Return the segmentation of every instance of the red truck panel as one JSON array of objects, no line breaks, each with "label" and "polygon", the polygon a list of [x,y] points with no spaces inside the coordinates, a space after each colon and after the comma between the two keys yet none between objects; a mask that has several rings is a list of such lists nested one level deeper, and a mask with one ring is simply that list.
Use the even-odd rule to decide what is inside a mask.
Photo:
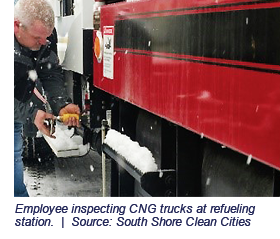
[{"label": "red truck panel", "polygon": [[114,26],[114,75],[112,80],[103,76],[103,61],[98,64],[95,57],[94,66],[94,85],[103,90],[181,126],[211,139],[252,157],[280,170],[280,49],[279,45],[280,39],[280,1],[219,1],[219,5],[213,1],[175,1],[154,0],[141,2],[113,4],[102,7],[101,14],[101,30],[105,26]]}]

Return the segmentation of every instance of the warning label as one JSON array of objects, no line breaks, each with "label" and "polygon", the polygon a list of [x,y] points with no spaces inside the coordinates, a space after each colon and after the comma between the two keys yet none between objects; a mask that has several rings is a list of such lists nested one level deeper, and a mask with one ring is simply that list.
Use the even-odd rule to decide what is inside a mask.
[{"label": "warning label", "polygon": [[114,26],[104,26],[103,29],[104,44],[103,67],[103,76],[107,78],[112,79],[114,78],[114,35]]}]

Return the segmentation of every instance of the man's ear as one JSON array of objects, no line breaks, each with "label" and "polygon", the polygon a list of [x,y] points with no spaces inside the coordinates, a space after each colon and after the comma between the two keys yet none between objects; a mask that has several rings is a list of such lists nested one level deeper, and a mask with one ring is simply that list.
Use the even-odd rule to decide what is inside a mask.
[{"label": "man's ear", "polygon": [[16,35],[19,31],[19,28],[20,24],[19,20],[14,19],[14,32]]}]

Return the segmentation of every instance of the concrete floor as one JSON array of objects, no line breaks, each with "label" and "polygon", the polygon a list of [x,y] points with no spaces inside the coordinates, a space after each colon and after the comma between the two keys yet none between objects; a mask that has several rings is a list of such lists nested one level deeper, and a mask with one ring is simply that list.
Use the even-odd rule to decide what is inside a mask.
[{"label": "concrete floor", "polygon": [[[58,158],[51,152],[46,142],[41,141],[39,147],[45,148],[44,152],[39,154],[36,151],[36,155],[32,157],[24,157],[24,173],[25,181],[30,197],[98,197],[102,196],[102,182],[101,157],[97,152],[90,150],[88,154],[82,157],[64,158]],[[107,188],[107,194],[110,194],[110,163],[109,159],[106,159],[107,176],[106,180]]]}]

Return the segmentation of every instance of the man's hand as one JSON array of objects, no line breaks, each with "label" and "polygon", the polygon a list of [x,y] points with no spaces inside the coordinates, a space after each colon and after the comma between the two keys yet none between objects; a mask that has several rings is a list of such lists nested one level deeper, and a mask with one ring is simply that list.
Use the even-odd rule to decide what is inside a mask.
[{"label": "man's hand", "polygon": [[[80,115],[80,110],[78,106],[74,104],[68,104],[68,105],[61,109],[59,113],[59,116],[61,116],[65,114],[76,114]],[[67,120],[63,121],[64,124],[70,126],[75,126],[79,127],[80,125],[80,124],[79,120],[74,117],[69,117]]]},{"label": "man's hand", "polygon": [[50,134],[50,130],[46,124],[44,124],[44,121],[47,119],[55,119],[55,116],[49,113],[47,113],[41,110],[38,110],[36,115],[35,118],[34,123],[38,129],[39,130],[44,134],[52,138],[54,138],[56,137]]}]

